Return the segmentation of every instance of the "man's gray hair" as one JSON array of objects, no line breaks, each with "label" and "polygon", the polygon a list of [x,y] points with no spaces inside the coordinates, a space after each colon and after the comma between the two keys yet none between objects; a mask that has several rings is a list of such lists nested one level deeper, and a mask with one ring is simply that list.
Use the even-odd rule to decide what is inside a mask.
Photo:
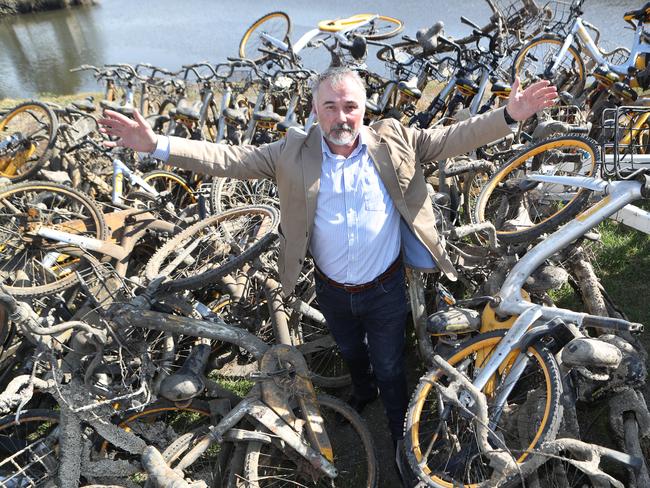
[{"label": "man's gray hair", "polygon": [[317,101],[317,96],[320,85],[325,81],[329,81],[334,86],[341,84],[343,80],[349,78],[355,81],[363,92],[365,101],[366,87],[358,72],[346,66],[329,67],[328,69],[312,78],[310,85],[313,103],[315,105]]}]

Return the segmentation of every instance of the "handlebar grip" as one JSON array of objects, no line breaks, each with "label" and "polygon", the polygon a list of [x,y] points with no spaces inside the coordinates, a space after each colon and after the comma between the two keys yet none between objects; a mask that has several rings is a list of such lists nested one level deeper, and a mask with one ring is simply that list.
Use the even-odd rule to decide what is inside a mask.
[{"label": "handlebar grip", "polygon": [[634,323],[621,319],[606,317],[602,317],[590,315],[586,315],[581,323],[585,327],[595,327],[623,331],[628,331],[632,333],[642,333],[644,330],[644,325],[639,323]]}]

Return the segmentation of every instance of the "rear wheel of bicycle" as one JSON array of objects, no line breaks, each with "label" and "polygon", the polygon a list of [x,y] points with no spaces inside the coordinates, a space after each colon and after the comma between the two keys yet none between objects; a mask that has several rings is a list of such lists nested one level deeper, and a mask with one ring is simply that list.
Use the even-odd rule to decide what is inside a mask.
[{"label": "rear wheel of bicycle", "polygon": [[261,206],[249,206],[235,209],[210,217],[186,229],[169,240],[158,250],[147,264],[145,274],[150,280],[162,275],[169,279],[165,286],[170,290],[197,289],[212,283],[219,278],[233,271],[256,257],[268,247],[277,237],[276,231],[279,221],[279,211],[271,207]]},{"label": "rear wheel of bicycle", "polygon": [[91,265],[80,253],[71,253],[69,244],[63,244],[34,234],[41,226],[47,228],[102,240],[108,235],[103,214],[96,204],[82,193],[62,185],[45,182],[25,182],[0,189],[0,280],[11,295],[26,297],[35,297],[62,291],[77,282],[76,271],[83,272]]},{"label": "rear wheel of bicycle", "polygon": [[40,169],[48,159],[55,144],[58,127],[58,123],[55,113],[46,105],[39,102],[31,101],[19,105],[15,107],[0,119],[0,177],[7,178],[15,183],[27,179]]},{"label": "rear wheel of bicycle", "polygon": [[[273,437],[270,444],[255,442],[249,442],[245,460],[242,487],[249,488],[276,487],[336,487],[375,488],[378,482],[378,466],[372,437],[365,423],[356,411],[340,400],[330,396],[320,394],[318,398],[321,414],[332,446],[334,459],[333,464],[338,471],[338,476],[334,479],[330,479],[323,473],[317,470],[305,459],[284,445],[281,439]],[[296,416],[301,417],[300,410]]]},{"label": "rear wheel of bicycle", "polygon": [[[408,407],[405,429],[405,445],[408,459],[411,467],[419,478],[431,487],[451,488],[457,486],[475,486],[490,479],[492,471],[487,459],[481,455],[477,441],[476,418],[443,399],[435,385],[446,387],[453,382],[442,370],[434,369],[422,376]],[[486,395],[489,417],[496,422],[493,428],[495,435],[489,437],[490,444],[496,449],[506,449],[520,464],[529,457],[527,451],[536,449],[544,442],[555,438],[562,416],[561,398],[562,384],[558,367],[552,354],[546,349],[530,346],[528,350],[529,362],[506,399],[504,407],[499,414],[494,403],[515,360],[517,351],[510,356],[482,390]],[[475,378],[505,334],[504,329],[478,335],[466,341],[447,361],[471,380]]]},{"label": "rear wheel of bicycle", "polygon": [[177,212],[196,202],[196,199],[192,190],[186,180],[181,176],[170,171],[162,170],[154,170],[143,175],[144,181],[151,185],[160,193],[164,193],[166,202],[171,202]]},{"label": "rear wheel of bicycle", "polygon": [[57,450],[59,414],[51,410],[23,410],[17,422],[15,413],[0,419],[0,479],[3,486],[39,486],[57,476],[59,463]]},{"label": "rear wheel of bicycle", "polygon": [[269,56],[259,51],[260,48],[269,47],[269,44],[262,38],[262,34],[267,34],[276,39],[286,43],[291,32],[291,21],[287,13],[279,11],[266,14],[254,22],[245,32],[240,42],[239,49],[239,57],[249,59],[257,63],[262,61]]},{"label": "rear wheel of bicycle", "polygon": [[597,143],[589,138],[577,135],[567,135],[544,140],[533,145],[518,154],[494,174],[484,187],[476,203],[475,220],[479,223],[489,221],[494,224],[499,239],[506,243],[523,242],[534,239],[544,233],[552,232],[559,226],[573,218],[585,207],[591,194],[590,190],[557,183],[545,183],[528,180],[528,176],[535,174],[565,176],[594,176],[600,161],[600,152]]},{"label": "rear wheel of bicycle", "polygon": [[268,179],[246,180],[225,177],[223,178],[214,178],[210,193],[210,204],[213,215],[230,209],[250,205],[267,205],[275,207],[279,207],[279,199],[277,191],[277,187],[274,182]]},{"label": "rear wheel of bicycle", "polygon": [[586,78],[586,67],[579,53],[572,45],[568,48],[567,52],[555,71],[550,72],[556,56],[562,47],[564,39],[558,36],[548,34],[537,38],[524,45],[517,54],[513,63],[512,72],[512,77],[519,76],[524,87],[532,81],[539,79],[548,79],[561,91],[567,91],[576,96],[580,95],[584,89]]}]

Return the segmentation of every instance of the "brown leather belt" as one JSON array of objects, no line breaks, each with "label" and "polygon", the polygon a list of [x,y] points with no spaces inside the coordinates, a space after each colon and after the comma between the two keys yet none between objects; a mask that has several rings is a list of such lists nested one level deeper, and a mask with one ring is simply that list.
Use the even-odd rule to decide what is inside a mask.
[{"label": "brown leather belt", "polygon": [[316,266],[314,268],[316,275],[326,283],[336,288],[339,288],[351,293],[358,293],[369,289],[380,283],[387,281],[400,267],[402,261],[400,254],[393,263],[381,274],[371,281],[363,284],[348,285],[337,282],[329,278]]}]

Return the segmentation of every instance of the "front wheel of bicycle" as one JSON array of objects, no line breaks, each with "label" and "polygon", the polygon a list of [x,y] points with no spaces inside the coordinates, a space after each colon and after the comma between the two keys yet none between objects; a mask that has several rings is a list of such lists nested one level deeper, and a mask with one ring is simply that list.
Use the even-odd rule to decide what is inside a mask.
[{"label": "front wheel of bicycle", "polygon": [[515,57],[512,68],[512,77],[519,76],[524,86],[537,79],[547,79],[557,86],[558,91],[567,91],[575,96],[579,96],[584,89],[586,78],[586,67],[576,47],[570,46],[555,70],[550,72],[556,57],[562,47],[564,39],[558,36],[547,34],[534,39],[522,47]]},{"label": "front wheel of bicycle", "polygon": [[269,56],[259,51],[260,48],[268,47],[268,42],[263,39],[262,34],[267,34],[275,39],[287,43],[291,30],[291,21],[289,15],[281,11],[276,11],[267,14],[255,21],[245,32],[240,42],[239,49],[239,57],[249,59],[256,63],[261,62]]},{"label": "front wheel of bicycle", "polygon": [[498,239],[506,243],[512,243],[529,241],[554,230],[577,215],[586,205],[592,192],[588,189],[575,187],[568,184],[535,182],[527,178],[531,175],[580,176],[594,176],[600,161],[600,151],[596,142],[586,137],[577,135],[568,135],[546,139],[535,144],[516,155],[493,175],[483,188],[476,203],[475,220],[478,223],[489,221],[493,223],[496,229]]},{"label": "front wheel of bicycle", "polygon": [[319,394],[318,400],[325,427],[332,445],[334,459],[333,463],[339,474],[335,479],[328,478],[324,473],[317,470],[305,459],[284,445],[281,439],[273,436],[271,443],[252,442],[248,444],[241,488],[286,487],[306,487],[376,488],[378,481],[378,466],[372,437],[365,423],[356,411],[340,400],[330,396]]},{"label": "front wheel of bicycle", "polygon": [[55,145],[58,128],[58,120],[51,108],[41,102],[31,101],[18,105],[12,109],[0,119],[0,176],[8,179],[13,183],[28,179],[44,165]]},{"label": "front wheel of bicycle", "polygon": [[37,232],[41,227],[80,236],[105,240],[107,233],[106,224],[102,213],[95,203],[82,193],[66,186],[53,183],[31,181],[9,186],[0,190],[0,281],[11,295],[23,297],[37,297],[62,291],[78,281],[77,271],[82,272],[90,267],[89,261],[80,252],[73,252],[71,245],[39,236]]},{"label": "front wheel of bicycle", "polygon": [[238,208],[210,217],[191,226],[167,241],[152,257],[147,264],[145,271],[146,277],[150,280],[162,275],[170,279],[165,285],[170,291],[201,288],[230,273],[261,254],[277,237],[276,231],[279,221],[279,211],[271,207],[261,206],[249,206]]},{"label": "front wheel of bicycle", "polygon": [[[405,429],[405,447],[410,465],[418,477],[430,487],[449,488],[460,486],[476,486],[491,479],[493,470],[485,456],[481,454],[477,441],[477,420],[474,415],[446,401],[436,386],[447,387],[454,381],[439,369],[432,369],[421,378],[408,407]],[[547,349],[531,346],[527,351],[530,361],[499,409],[495,404],[500,392],[507,387],[508,374],[519,352],[514,350],[482,390],[486,397],[492,433],[487,440],[493,448],[507,453],[520,463],[527,459],[532,451],[556,436],[562,416],[561,396],[562,384],[558,367],[553,355]],[[504,329],[478,335],[468,340],[447,361],[471,381],[476,377],[505,335]]]}]

